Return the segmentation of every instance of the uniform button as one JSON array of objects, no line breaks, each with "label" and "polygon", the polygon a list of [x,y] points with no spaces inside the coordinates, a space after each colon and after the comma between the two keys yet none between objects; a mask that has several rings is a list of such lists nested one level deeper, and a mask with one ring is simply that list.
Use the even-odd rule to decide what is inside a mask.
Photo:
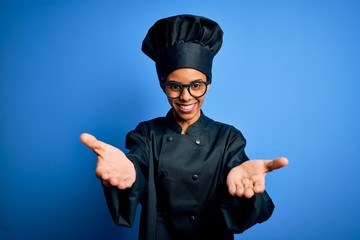
[{"label": "uniform button", "polygon": [[173,137],[169,136],[168,138],[167,136],[167,141],[170,142],[173,140]]},{"label": "uniform button", "polygon": [[196,139],[195,142],[197,145],[200,145],[201,141],[198,139]]},{"label": "uniform button", "polygon": [[192,177],[193,182],[194,181],[197,181],[199,178],[198,174],[194,174]]},{"label": "uniform button", "polygon": [[190,222],[194,222],[196,218],[194,217],[196,216],[191,215],[190,217],[189,215],[189,220]]}]

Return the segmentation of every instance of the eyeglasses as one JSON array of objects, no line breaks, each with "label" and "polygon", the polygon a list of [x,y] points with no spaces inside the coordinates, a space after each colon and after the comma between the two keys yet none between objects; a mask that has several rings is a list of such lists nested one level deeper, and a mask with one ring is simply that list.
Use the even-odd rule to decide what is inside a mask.
[{"label": "eyeglasses", "polygon": [[161,83],[161,87],[162,87],[166,95],[170,98],[176,98],[180,97],[185,87],[188,88],[188,91],[190,95],[196,98],[200,98],[201,97],[206,93],[209,82],[204,81],[200,80],[196,80],[188,84],[181,84],[175,81],[170,81],[163,83]]}]

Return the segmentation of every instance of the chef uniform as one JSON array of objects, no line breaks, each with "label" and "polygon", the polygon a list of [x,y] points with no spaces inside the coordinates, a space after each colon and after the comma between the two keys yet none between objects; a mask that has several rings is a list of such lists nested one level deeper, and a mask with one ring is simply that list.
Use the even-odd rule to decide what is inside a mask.
[{"label": "chef uniform", "polygon": [[[256,194],[250,199],[231,196],[228,192],[226,181],[227,175],[232,168],[248,160],[244,150],[246,141],[241,132],[232,126],[212,120],[201,112],[200,118],[193,124],[188,127],[186,134],[182,134],[182,129],[176,122],[171,108],[165,117],[161,117],[140,123],[135,129],[127,134],[126,141],[126,148],[130,150],[126,155],[134,164],[136,171],[136,181],[130,189],[120,190],[115,187],[103,187],[107,203],[114,222],[121,226],[132,227],[138,204],[142,204],[139,235],[139,240],[183,240],[202,239],[227,240],[234,239],[234,233],[241,233],[255,224],[266,221],[272,214],[274,205],[267,192]],[[149,30],[143,42],[142,51],[156,62],[156,69],[160,82],[165,80],[166,76],[173,71],[180,68],[193,68],[204,73],[207,77],[207,81],[211,82],[211,70],[213,58],[222,45],[222,38],[223,32],[217,23],[204,17],[189,15],[180,15],[158,20]]]}]

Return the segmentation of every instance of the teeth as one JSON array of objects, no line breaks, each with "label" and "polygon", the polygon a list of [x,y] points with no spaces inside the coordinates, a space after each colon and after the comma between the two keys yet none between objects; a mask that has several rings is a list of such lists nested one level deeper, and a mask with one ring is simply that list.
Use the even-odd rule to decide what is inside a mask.
[{"label": "teeth", "polygon": [[180,105],[181,108],[185,110],[189,110],[193,108],[194,104],[190,104],[192,105]]}]

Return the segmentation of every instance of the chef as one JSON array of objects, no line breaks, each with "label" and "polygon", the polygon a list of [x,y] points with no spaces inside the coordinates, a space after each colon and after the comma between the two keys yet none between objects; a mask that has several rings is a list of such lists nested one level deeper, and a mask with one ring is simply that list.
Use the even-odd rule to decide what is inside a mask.
[{"label": "chef", "polygon": [[241,233],[257,223],[261,223],[269,219],[274,209],[274,204],[265,189],[265,177],[268,172],[288,165],[288,159],[281,157],[271,160],[249,160],[245,152],[246,140],[240,131],[233,126],[213,120],[205,115],[201,109],[212,82],[212,67],[213,59],[222,46],[223,32],[217,23],[205,17],[184,14],[160,19],[150,28],[142,44],[142,51],[155,62],[159,84],[168,100],[171,108],[165,116],[142,122],[126,136],[126,147],[129,151],[125,153],[111,145],[98,140],[92,135],[85,133],[81,135],[81,141],[95,152],[98,157],[96,176],[101,179],[109,210],[114,221],[117,225],[129,227],[133,225],[137,207],[141,203],[139,240],[180,240],[204,239],[227,240],[234,239],[234,234]]}]

